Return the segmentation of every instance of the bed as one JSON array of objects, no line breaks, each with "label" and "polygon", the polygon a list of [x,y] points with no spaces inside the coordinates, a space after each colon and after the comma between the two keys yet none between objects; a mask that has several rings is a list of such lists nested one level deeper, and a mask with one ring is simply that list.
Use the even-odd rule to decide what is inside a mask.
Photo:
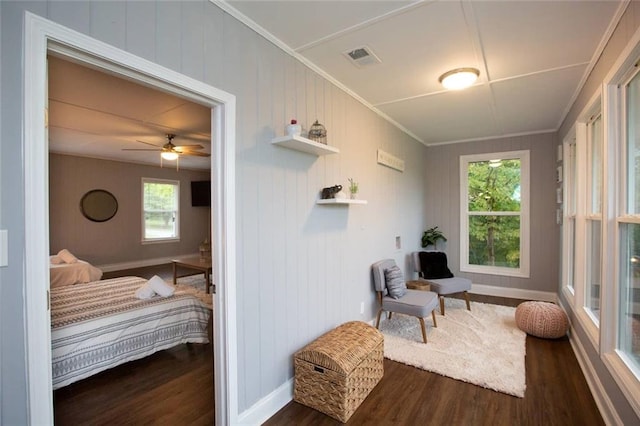
[{"label": "bed", "polygon": [[97,281],[102,277],[103,272],[98,268],[85,261],[78,260],[74,263],[54,263],[53,259],[58,256],[50,256],[50,287],[51,289],[62,286]]},{"label": "bed", "polygon": [[51,289],[52,363],[53,389],[57,389],[129,361],[136,360],[183,343],[209,343],[207,330],[212,308],[199,298],[198,289],[178,285],[172,297],[157,296],[146,300],[137,299],[134,292],[148,280],[138,277],[122,277],[79,285],[68,285]]}]

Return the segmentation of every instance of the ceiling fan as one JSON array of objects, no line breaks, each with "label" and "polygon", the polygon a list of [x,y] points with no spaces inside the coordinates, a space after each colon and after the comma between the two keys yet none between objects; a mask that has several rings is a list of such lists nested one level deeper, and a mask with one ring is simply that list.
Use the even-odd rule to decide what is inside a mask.
[{"label": "ceiling fan", "polygon": [[210,154],[197,151],[204,148],[203,146],[198,144],[184,145],[175,145],[172,140],[177,136],[170,133],[166,135],[168,142],[161,147],[151,143],[139,140],[136,141],[138,142],[155,147],[153,148],[125,148],[124,151],[155,151],[161,153],[161,158],[170,161],[178,159],[180,155],[187,155],[194,156],[209,157]]}]

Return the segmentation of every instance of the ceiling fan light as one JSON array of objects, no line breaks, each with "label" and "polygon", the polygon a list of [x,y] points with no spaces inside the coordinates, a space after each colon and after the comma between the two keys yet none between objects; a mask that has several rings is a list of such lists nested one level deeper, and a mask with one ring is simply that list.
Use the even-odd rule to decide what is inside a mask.
[{"label": "ceiling fan light", "polygon": [[164,151],[166,152],[161,152],[161,157],[166,160],[173,161],[173,160],[177,160],[179,156],[178,153],[174,152]]},{"label": "ceiling fan light", "polygon": [[446,90],[461,90],[471,86],[476,81],[479,76],[479,70],[475,68],[459,68],[447,72],[440,76],[439,81]]}]

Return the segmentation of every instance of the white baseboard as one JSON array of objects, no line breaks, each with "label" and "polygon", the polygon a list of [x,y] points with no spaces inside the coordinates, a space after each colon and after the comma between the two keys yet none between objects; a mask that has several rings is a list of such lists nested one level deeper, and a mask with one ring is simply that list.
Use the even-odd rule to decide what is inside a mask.
[{"label": "white baseboard", "polygon": [[611,400],[608,396],[591,363],[580,340],[575,337],[577,335],[573,331],[573,327],[571,327],[571,331],[569,335],[572,348],[587,382],[589,388],[604,421],[606,425],[616,425],[624,426]]},{"label": "white baseboard", "polygon": [[190,254],[175,256],[159,258],[138,260],[111,264],[95,265],[104,272],[109,272],[130,269],[139,268],[158,265],[170,263],[172,259],[179,259],[194,256],[199,256],[199,253],[193,253],[195,254]]},{"label": "white baseboard", "polygon": [[239,415],[238,418],[238,425],[260,425],[265,422],[293,399],[294,383],[294,379],[292,378],[286,382]]},{"label": "white baseboard", "polygon": [[552,302],[557,303],[558,297],[557,293],[515,288],[509,288],[493,286],[481,284],[472,284],[472,288],[470,292],[476,294],[495,296],[529,300],[535,300]]}]

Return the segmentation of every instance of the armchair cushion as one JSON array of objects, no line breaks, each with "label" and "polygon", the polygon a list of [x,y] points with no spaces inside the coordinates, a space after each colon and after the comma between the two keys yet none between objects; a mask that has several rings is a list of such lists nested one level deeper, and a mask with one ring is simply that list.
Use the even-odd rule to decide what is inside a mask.
[{"label": "armchair cushion", "polygon": [[402,272],[397,265],[392,265],[394,266],[389,267],[384,270],[386,285],[389,296],[394,299],[398,299],[404,296],[407,290],[407,289]]},{"label": "armchair cushion", "polygon": [[398,299],[394,299],[388,296],[383,297],[382,302],[382,309],[391,312],[395,312],[420,318],[428,316],[430,312],[436,308],[438,304],[438,295],[434,292],[418,290],[412,290],[408,289],[402,298]]},{"label": "armchair cushion", "polygon": [[454,276],[448,268],[446,254],[442,252],[429,252],[423,251],[419,252],[420,268],[425,279],[434,279],[451,278]]}]

